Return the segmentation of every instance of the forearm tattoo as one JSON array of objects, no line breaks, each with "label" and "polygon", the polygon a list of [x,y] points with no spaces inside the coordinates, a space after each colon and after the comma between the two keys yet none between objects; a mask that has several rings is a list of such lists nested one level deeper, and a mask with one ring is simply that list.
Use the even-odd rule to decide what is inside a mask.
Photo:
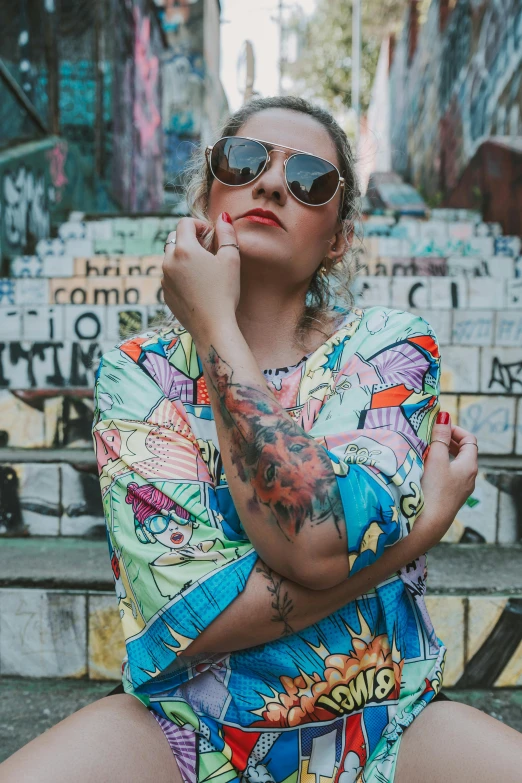
[{"label": "forearm tattoo", "polygon": [[267,581],[267,589],[272,597],[271,607],[276,611],[271,621],[284,624],[281,636],[285,637],[294,633],[289,621],[290,616],[293,610],[293,602],[289,595],[288,590],[283,585],[286,580],[281,576],[272,571],[265,563],[260,562],[256,567],[256,572],[262,574]]},{"label": "forearm tattoo", "polygon": [[306,523],[314,525],[333,521],[340,539],[343,520],[342,504],[331,462],[325,449],[292,420],[265,388],[259,388],[233,383],[233,370],[211,345],[207,365],[207,371],[218,398],[224,426],[230,431],[232,443],[231,457],[241,482],[250,483],[253,493],[248,505],[249,512],[255,513],[267,507],[288,540],[293,540]]}]

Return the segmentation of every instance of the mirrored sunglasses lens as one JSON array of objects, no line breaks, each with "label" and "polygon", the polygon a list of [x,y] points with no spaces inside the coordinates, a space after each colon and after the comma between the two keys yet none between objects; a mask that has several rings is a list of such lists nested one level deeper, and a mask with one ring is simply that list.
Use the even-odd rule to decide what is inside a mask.
[{"label": "mirrored sunglasses lens", "polygon": [[307,204],[314,205],[324,204],[332,198],[339,184],[339,175],[337,171],[330,163],[314,156],[298,154],[289,159],[286,168],[286,175],[289,189],[297,199]]},{"label": "mirrored sunglasses lens", "polygon": [[260,173],[267,159],[267,154],[265,148],[257,142],[238,137],[221,139],[213,147],[211,157],[211,164],[214,175],[222,184],[233,185],[240,185],[249,183]]}]

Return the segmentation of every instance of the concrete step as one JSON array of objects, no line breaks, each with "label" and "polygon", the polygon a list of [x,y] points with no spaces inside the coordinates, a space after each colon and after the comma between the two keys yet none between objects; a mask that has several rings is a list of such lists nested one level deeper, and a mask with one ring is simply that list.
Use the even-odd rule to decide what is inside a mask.
[{"label": "concrete step", "polygon": [[[7,758],[28,742],[71,714],[92,702],[107,695],[117,683],[108,681],[102,683],[83,680],[45,679],[3,678],[0,682],[0,762]],[[447,695],[456,701],[465,703],[482,710],[517,730],[522,732],[522,690],[503,689],[505,690],[470,690],[466,691],[446,690]],[[26,718],[31,715],[31,721]]]},{"label": "concrete step", "polygon": [[[97,680],[118,679],[124,647],[106,542],[50,537],[46,538],[2,539],[0,546],[0,676],[86,678]],[[427,606],[438,634],[449,648],[444,677],[444,687],[498,688],[522,686],[522,546],[454,545],[441,544],[430,553]]]},{"label": "concrete step", "polygon": [[[104,521],[95,458],[91,440],[92,399],[76,397],[47,397],[43,402],[43,410],[38,409],[33,398],[22,399],[13,396],[8,399],[14,404],[3,408],[0,391],[0,414],[8,433],[19,439],[26,436],[29,443],[52,444],[55,438],[65,444],[71,443],[70,448],[56,448],[0,449],[0,535],[15,536],[61,536],[104,537]],[[449,543],[473,543],[510,544],[522,540],[522,455],[487,455],[480,455],[478,476],[474,493],[459,512],[444,540]],[[454,413],[458,401],[450,394],[442,397],[442,409],[449,410],[455,423],[465,419],[465,409],[461,403],[461,417]],[[502,437],[493,432],[490,439]]]}]

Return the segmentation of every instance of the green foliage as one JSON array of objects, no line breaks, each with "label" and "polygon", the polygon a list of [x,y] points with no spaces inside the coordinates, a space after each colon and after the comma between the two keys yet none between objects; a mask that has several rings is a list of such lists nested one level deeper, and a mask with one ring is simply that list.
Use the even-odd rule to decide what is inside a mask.
[{"label": "green foliage", "polygon": [[[336,114],[344,111],[351,106],[352,4],[352,0],[318,0],[315,14],[305,21],[295,16],[289,26],[297,34],[300,42],[300,51],[296,62],[286,66],[286,71],[295,84],[294,92],[324,105]],[[361,72],[361,107],[364,112],[368,107],[382,38],[390,32],[396,31],[406,6],[406,0],[361,0],[362,23]]]}]

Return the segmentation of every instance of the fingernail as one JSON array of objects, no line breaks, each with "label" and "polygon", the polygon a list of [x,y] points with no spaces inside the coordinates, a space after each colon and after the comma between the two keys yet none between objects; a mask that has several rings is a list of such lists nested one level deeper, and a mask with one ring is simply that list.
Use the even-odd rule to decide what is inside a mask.
[{"label": "fingernail", "polygon": [[230,214],[226,212],[223,212],[221,215],[223,221],[227,223],[232,224],[232,220]]},{"label": "fingernail", "polygon": [[450,414],[446,412],[442,411],[440,411],[437,416],[436,421],[437,424],[441,424],[445,425],[450,423]]}]

